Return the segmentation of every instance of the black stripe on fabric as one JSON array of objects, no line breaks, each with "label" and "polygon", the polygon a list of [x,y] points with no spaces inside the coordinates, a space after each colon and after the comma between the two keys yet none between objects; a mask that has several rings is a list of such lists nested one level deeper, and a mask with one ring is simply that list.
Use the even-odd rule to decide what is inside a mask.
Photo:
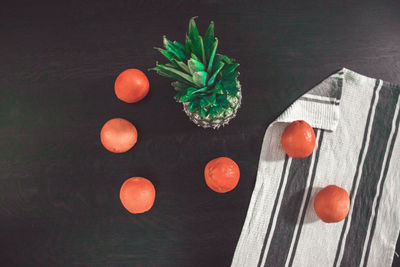
[{"label": "black stripe on fabric", "polygon": [[[366,144],[367,134],[369,130],[369,125],[373,108],[373,105],[375,101],[376,96],[376,92],[378,88],[379,84],[379,80],[377,78],[375,84],[373,91],[373,93],[369,109],[365,128],[364,133],[362,144],[359,155],[358,161],[357,163],[355,177],[354,175],[352,186],[350,193],[350,199],[352,199],[354,195],[355,187],[359,171],[359,167],[361,163],[362,157],[362,155],[365,149]],[[347,227],[348,218],[347,216],[343,224],[342,229],[337,248],[333,266],[335,267],[337,264],[340,253],[345,232]]]},{"label": "black stripe on fabric", "polygon": [[311,156],[303,159],[299,158],[293,158],[289,171],[289,174],[287,178],[287,182],[281,204],[276,223],[276,227],[273,233],[265,263],[265,266],[284,266],[287,258],[296,225],[301,204],[304,194],[308,175],[312,158]]},{"label": "black stripe on fabric", "polygon": [[383,175],[382,181],[380,185],[378,199],[377,197],[377,202],[375,208],[375,215],[371,228],[371,232],[369,237],[368,244],[365,255],[364,265],[362,266],[367,266],[368,259],[371,246],[374,233],[376,227],[376,223],[378,215],[380,203],[381,198],[383,193],[383,189],[388,170],[390,163],[391,156],[394,148],[394,144],[396,140],[396,136],[398,135],[398,131],[400,126],[400,112],[399,114],[398,112],[397,117],[395,124],[396,129],[395,130],[390,146],[386,163]]},{"label": "black stripe on fabric", "polygon": [[379,96],[371,131],[368,149],[362,169],[359,186],[354,200],[352,218],[345,244],[342,261],[340,267],[353,266],[359,266],[368,229],[368,225],[372,211],[373,201],[377,192],[377,185],[379,181],[383,163],[384,154],[385,154],[390,133],[392,128],[392,122],[397,102],[397,97],[394,97],[393,92],[390,88],[387,83],[383,83]]},{"label": "black stripe on fabric", "polygon": [[312,102],[327,104],[338,105],[341,103],[336,100],[324,100],[308,98],[304,96],[303,96],[299,98],[301,99],[300,100]]},{"label": "black stripe on fabric", "polygon": [[272,210],[270,219],[266,234],[264,239],[264,243],[261,251],[259,260],[257,266],[260,267],[265,250],[267,241],[271,230],[273,219],[274,219],[277,206],[280,194],[281,194],[283,183],[286,172],[288,162],[289,158],[288,155],[285,155],[285,159],[283,168],[282,172],[278,189],[274,203],[273,209]]},{"label": "black stripe on fabric", "polygon": [[[306,199],[299,224],[297,233],[291,256],[290,255],[289,267],[292,266],[297,247],[299,240],[306,213],[309,201],[310,201],[311,193],[313,188],[313,184],[315,179],[316,171],[318,163],[320,151],[320,149],[318,149],[316,152],[310,183]],[[323,138],[324,131],[322,130],[321,130],[318,144],[318,148],[319,148],[321,147]]]}]

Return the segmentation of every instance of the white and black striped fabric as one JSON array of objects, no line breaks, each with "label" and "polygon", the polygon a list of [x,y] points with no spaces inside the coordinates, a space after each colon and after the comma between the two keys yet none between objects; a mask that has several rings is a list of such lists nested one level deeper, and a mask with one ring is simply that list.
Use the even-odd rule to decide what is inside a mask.
[{"label": "white and black striped fabric", "polygon": [[[347,69],[343,69],[326,79],[296,101],[274,122],[267,129],[264,137],[256,183],[240,238],[232,262],[232,266],[302,266],[331,266],[335,267],[354,266],[391,266],[400,227],[400,146],[399,130],[400,87],[380,80],[366,77]],[[330,184],[334,184],[348,190],[351,201],[351,208],[346,219],[338,223],[325,223],[319,220],[313,209],[313,198],[320,189]],[[312,155],[304,159],[294,159],[287,156],[282,149],[280,143],[280,136],[286,125],[295,120],[305,120],[314,128],[316,135],[316,146]]]}]

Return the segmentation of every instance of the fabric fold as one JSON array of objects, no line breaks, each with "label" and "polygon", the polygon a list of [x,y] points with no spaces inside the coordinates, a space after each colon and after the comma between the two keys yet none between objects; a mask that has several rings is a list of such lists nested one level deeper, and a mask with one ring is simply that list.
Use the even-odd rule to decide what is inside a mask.
[{"label": "fabric fold", "polygon": [[343,69],[324,80],[298,99],[276,119],[276,122],[291,122],[297,120],[306,120],[312,127],[331,131],[335,131],[340,117],[340,100],[342,92],[342,88],[345,69]]}]

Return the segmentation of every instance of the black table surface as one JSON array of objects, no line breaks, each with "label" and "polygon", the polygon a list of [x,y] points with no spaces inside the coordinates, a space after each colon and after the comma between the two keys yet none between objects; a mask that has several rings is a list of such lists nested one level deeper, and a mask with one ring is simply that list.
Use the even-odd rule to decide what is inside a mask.
[{"label": "black table surface", "polygon": [[[63,1],[2,3],[0,10],[1,43],[0,47],[0,261],[2,266],[99,266],[226,266],[230,264],[241,230],[255,182],[261,144],[266,127],[293,101],[321,80],[342,67],[373,77],[400,84],[400,1],[327,1],[319,4],[302,1],[142,1]],[[185,115],[180,104],[174,102],[170,81],[146,70],[164,59],[153,47],[161,45],[163,35],[182,42],[191,16],[199,16],[197,23],[203,33],[210,20],[215,21],[216,33],[220,40],[219,51],[240,61],[240,79],[243,89],[243,103],[236,118],[226,128],[215,130],[197,128]],[[120,204],[119,191],[122,181],[133,176],[145,176],[153,182],[157,191],[155,204],[150,212],[140,215],[129,214]],[[139,131],[138,144],[131,150],[122,154],[112,154],[102,147],[99,137],[101,126],[112,117],[123,117],[134,123]],[[210,190],[204,182],[203,169],[208,161],[219,156],[229,156],[237,162],[241,170],[240,182],[235,190],[226,194],[218,194]],[[142,102],[127,105],[116,98],[113,87],[116,76],[127,67],[144,70],[150,81],[150,93]],[[400,260],[395,256],[393,266],[398,266]]]}]

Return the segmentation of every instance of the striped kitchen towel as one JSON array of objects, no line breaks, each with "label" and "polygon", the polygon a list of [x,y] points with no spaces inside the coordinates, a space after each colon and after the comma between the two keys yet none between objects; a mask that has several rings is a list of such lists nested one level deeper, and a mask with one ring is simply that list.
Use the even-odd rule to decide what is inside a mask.
[{"label": "striped kitchen towel", "polygon": [[[275,121],[267,128],[263,142],[256,182],[244,225],[234,255],[232,266],[302,266],[391,266],[400,226],[400,174],[399,101],[400,87],[380,80],[366,77],[347,69],[343,69],[326,79],[296,101]],[[348,190],[351,201],[351,206],[348,216],[341,222],[328,224],[319,220],[313,209],[313,198],[320,189],[330,184],[334,184]],[[295,120],[305,120],[314,128],[316,135],[316,146],[312,155],[304,159],[294,159],[287,156],[281,147],[280,136],[286,125]]]}]

